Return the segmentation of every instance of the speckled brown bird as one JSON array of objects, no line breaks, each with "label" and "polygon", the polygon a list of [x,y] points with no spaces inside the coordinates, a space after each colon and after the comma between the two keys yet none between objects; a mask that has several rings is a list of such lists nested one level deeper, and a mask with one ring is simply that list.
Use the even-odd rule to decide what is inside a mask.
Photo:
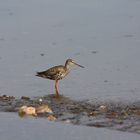
[{"label": "speckled brown bird", "polygon": [[70,71],[72,66],[75,65],[80,66],[78,67],[84,68],[84,67],[74,62],[75,61],[71,59],[67,59],[65,63],[65,65],[61,65],[55,66],[51,68],[48,69],[48,70],[40,72],[37,72],[36,76],[37,76],[48,79],[53,80],[55,80],[56,97],[60,96],[59,95],[58,90],[58,81],[64,78]]}]

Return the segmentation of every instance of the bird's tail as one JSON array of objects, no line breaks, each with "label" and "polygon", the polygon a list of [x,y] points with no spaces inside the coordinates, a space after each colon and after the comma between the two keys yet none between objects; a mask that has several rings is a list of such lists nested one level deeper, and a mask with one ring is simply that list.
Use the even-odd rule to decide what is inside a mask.
[{"label": "bird's tail", "polygon": [[42,77],[42,73],[40,72],[36,72],[36,73],[35,77],[36,76]]},{"label": "bird's tail", "polygon": [[47,75],[46,77],[45,72],[36,72],[36,76],[44,78],[47,78]]}]

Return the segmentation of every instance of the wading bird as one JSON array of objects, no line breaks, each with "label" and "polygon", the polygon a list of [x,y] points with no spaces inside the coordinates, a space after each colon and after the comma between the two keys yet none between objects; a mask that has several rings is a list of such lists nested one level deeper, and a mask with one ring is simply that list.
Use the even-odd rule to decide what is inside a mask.
[{"label": "wading bird", "polygon": [[51,68],[48,69],[48,70],[40,72],[37,72],[36,76],[37,76],[48,79],[53,80],[55,80],[56,97],[60,96],[59,95],[58,90],[58,81],[64,78],[70,71],[72,66],[75,65],[80,66],[78,67],[84,68],[84,67],[74,62],[75,61],[71,59],[67,59],[65,63],[65,65],[61,65],[55,66]]}]

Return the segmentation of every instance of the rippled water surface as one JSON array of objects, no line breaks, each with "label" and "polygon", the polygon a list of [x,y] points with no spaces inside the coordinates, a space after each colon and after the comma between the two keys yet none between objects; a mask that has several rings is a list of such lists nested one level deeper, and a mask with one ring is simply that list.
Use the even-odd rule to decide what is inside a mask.
[{"label": "rippled water surface", "polygon": [[47,69],[54,65],[63,64],[67,58],[71,58],[85,67],[84,69],[74,68],[71,72],[64,80],[60,81],[59,88],[60,94],[75,100],[88,100],[91,102],[95,100],[98,101],[106,100],[127,102],[128,100],[132,102],[139,101],[140,99],[140,73],[139,75],[140,65],[139,61],[140,57],[139,53],[140,51],[140,32],[139,28],[140,22],[140,0],[119,0],[115,1],[109,0],[104,1],[92,0],[84,1],[86,0],[74,0],[70,1],[62,0],[40,0],[42,1],[34,0],[23,1],[13,0],[1,0],[0,9],[0,88],[0,95],[4,94],[17,97],[26,96],[32,97],[35,96],[42,96],[55,93],[54,86],[54,82],[49,80],[39,78],[35,76],[36,71],[39,71]]}]

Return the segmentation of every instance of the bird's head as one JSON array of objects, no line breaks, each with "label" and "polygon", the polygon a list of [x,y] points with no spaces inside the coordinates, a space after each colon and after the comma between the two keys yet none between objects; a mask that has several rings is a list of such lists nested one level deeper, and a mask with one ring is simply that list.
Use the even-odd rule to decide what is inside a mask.
[{"label": "bird's head", "polygon": [[66,68],[69,69],[74,65],[78,66],[82,68],[84,68],[84,66],[77,64],[74,60],[70,59],[67,59],[65,65]]}]

